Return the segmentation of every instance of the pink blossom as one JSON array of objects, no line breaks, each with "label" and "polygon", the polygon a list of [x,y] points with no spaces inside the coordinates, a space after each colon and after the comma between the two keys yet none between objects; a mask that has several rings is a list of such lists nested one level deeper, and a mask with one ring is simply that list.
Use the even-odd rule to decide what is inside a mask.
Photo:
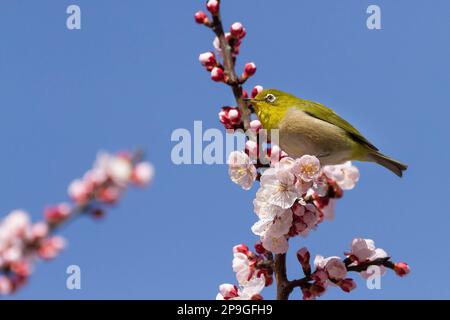
[{"label": "pink blossom", "polygon": [[64,220],[69,216],[71,212],[71,208],[69,204],[65,203],[62,203],[55,206],[47,207],[44,211],[44,216],[46,220],[47,221],[51,223],[59,223]]},{"label": "pink blossom", "polygon": [[133,168],[132,175],[132,182],[136,184],[136,185],[143,186],[148,185],[153,179],[155,172],[153,165],[148,162],[140,162]]},{"label": "pink blossom", "polygon": [[273,236],[268,232],[264,234],[264,235],[261,239],[263,245],[266,250],[270,251],[275,254],[282,254],[287,252],[289,246],[288,241],[285,236]]},{"label": "pink blossom", "polygon": [[233,151],[229,156],[228,160],[229,168],[229,173],[231,180],[235,183],[239,185],[245,190],[249,190],[252,186],[255,180],[257,175],[257,171],[254,165],[248,155],[244,152],[237,151]]},{"label": "pink blossom", "polygon": [[0,276],[0,295],[8,295],[12,293],[13,291],[13,285],[11,281],[8,277],[1,275]]},{"label": "pink blossom", "polygon": [[268,190],[270,194],[267,200],[269,204],[276,205],[284,209],[290,208],[299,197],[298,191],[295,187],[295,176],[286,168],[287,162],[285,161],[280,161],[280,163],[276,165],[276,167],[268,169],[263,174],[261,178],[261,188]]},{"label": "pink blossom", "polygon": [[295,165],[293,169],[293,173],[300,179],[306,182],[310,182],[317,178],[320,172],[320,162],[318,158],[314,156],[304,155],[300,158],[295,160]]},{"label": "pink blossom", "polygon": [[55,258],[64,248],[66,244],[65,240],[61,237],[59,236],[53,236],[53,237],[46,239],[42,242],[40,247],[38,251],[39,256],[43,259],[48,260]]},{"label": "pink blossom", "polygon": [[314,261],[314,266],[319,269],[321,269],[326,271],[329,278],[335,280],[340,280],[344,278],[346,276],[347,272],[346,267],[342,260],[338,257],[334,257],[324,258],[323,256],[317,255]]},{"label": "pink blossom", "polygon": [[377,259],[384,258],[388,256],[386,252],[382,249],[376,248],[373,240],[370,239],[356,238],[352,241],[350,255],[354,258],[360,263],[369,261],[373,261]]},{"label": "pink blossom", "polygon": [[292,208],[294,215],[294,228],[296,233],[302,235],[300,236],[306,237],[311,230],[313,230],[320,221],[320,217],[319,217],[317,209],[314,205],[309,203],[303,204],[297,203]]},{"label": "pink blossom", "polygon": [[229,284],[223,284],[219,286],[219,293],[216,298],[216,300],[229,300],[229,299],[238,297],[238,289],[235,285]]},{"label": "pink blossom", "polygon": [[333,180],[344,190],[352,190],[358,181],[360,176],[359,171],[349,160],[343,164],[339,165],[334,165],[324,166],[323,171],[327,177]]},{"label": "pink blossom", "polygon": [[287,234],[291,228],[293,219],[291,210],[284,210],[278,214],[274,218],[262,219],[260,220],[252,226],[253,233],[262,237],[267,233],[268,233],[273,237],[277,238]]},{"label": "pink blossom", "polygon": [[251,266],[251,262],[246,254],[241,253],[239,252],[235,252],[234,255],[232,263],[232,267],[234,272],[236,273],[236,277],[239,283],[245,283],[251,276],[253,272],[253,270]]},{"label": "pink blossom", "polygon": [[83,203],[87,201],[88,199],[88,195],[90,190],[87,187],[86,183],[79,179],[77,179],[72,182],[71,183],[68,188],[68,193],[71,199],[76,203]]}]

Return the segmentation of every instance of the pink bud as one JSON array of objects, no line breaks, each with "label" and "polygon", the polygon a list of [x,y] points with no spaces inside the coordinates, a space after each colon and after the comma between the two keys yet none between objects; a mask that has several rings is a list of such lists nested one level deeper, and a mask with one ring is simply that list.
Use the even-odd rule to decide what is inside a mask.
[{"label": "pink bud", "polygon": [[211,71],[211,78],[213,81],[220,82],[224,80],[224,71],[222,69],[218,67],[214,67]]},{"label": "pink bud", "polygon": [[30,263],[26,260],[21,260],[19,261],[18,261],[11,263],[11,270],[18,275],[22,277],[28,277],[32,272],[32,267]]},{"label": "pink bud", "polygon": [[242,75],[242,78],[247,79],[249,77],[253,76],[256,72],[256,67],[255,63],[251,62],[252,63],[247,63],[244,68],[244,71]]},{"label": "pink bud", "polygon": [[233,129],[241,124],[241,115],[239,109],[235,107],[231,107],[227,106],[228,107],[222,107],[221,111],[219,113],[219,118],[220,122],[224,125],[226,129]]},{"label": "pink bud", "polygon": [[231,25],[230,30],[231,35],[239,39],[240,38],[244,31],[244,27],[243,26],[240,22],[236,22]]},{"label": "pink bud", "polygon": [[198,24],[206,24],[208,22],[208,18],[205,12],[201,11],[197,11],[194,16],[195,20]]},{"label": "pink bud", "polygon": [[338,284],[343,291],[348,293],[349,292],[356,288],[356,284],[354,280],[350,278],[349,278],[338,281]]},{"label": "pink bud", "polygon": [[71,212],[71,208],[67,203],[62,203],[56,206],[50,207],[49,207],[44,210],[44,215],[46,220],[51,223],[58,223],[64,220],[69,216]]},{"label": "pink bud", "polygon": [[48,234],[49,230],[48,224],[44,222],[36,222],[32,227],[31,231],[32,239],[37,240],[45,238]]},{"label": "pink bud", "polygon": [[400,263],[395,263],[394,268],[395,273],[399,276],[402,277],[403,277],[410,273],[410,269],[408,264],[404,262],[398,262]]},{"label": "pink bud", "polygon": [[249,252],[249,250],[247,246],[243,244],[240,244],[233,247],[233,252],[236,253],[242,253],[247,255]]},{"label": "pink bud", "polygon": [[242,96],[244,99],[248,98],[248,92],[245,90],[242,91]]},{"label": "pink bud", "polygon": [[254,87],[251,93],[251,97],[254,98],[261,92],[263,91],[263,87],[259,85],[258,85]]},{"label": "pink bud", "polygon": [[266,253],[266,250],[263,246],[261,241],[258,241],[254,246],[255,249],[258,254],[262,254]]},{"label": "pink bud", "polygon": [[86,202],[88,197],[89,190],[85,183],[81,180],[75,180],[69,185],[68,192],[68,193],[72,200],[78,204]]},{"label": "pink bud", "polygon": [[248,154],[251,159],[256,159],[258,155],[258,144],[254,141],[249,140],[246,142],[245,149],[246,153]]},{"label": "pink bud", "polygon": [[50,238],[43,241],[38,251],[39,256],[43,259],[48,260],[55,258],[59,253],[62,249],[63,250],[66,244],[64,238],[63,238],[59,236],[55,236]]},{"label": "pink bud", "polygon": [[299,261],[302,265],[307,264],[309,264],[310,258],[310,254],[307,248],[305,246],[297,251],[297,257]]},{"label": "pink bud", "polygon": [[261,128],[262,130],[262,125],[260,121],[258,120],[254,120],[250,122],[250,127],[253,131],[254,130],[257,134]]},{"label": "pink bud", "polygon": [[154,174],[154,168],[150,163],[146,162],[141,162],[136,165],[133,170],[132,175],[132,181],[136,184],[140,186],[144,186],[150,183],[153,178]]},{"label": "pink bud", "polygon": [[99,200],[100,200],[108,204],[111,204],[115,203],[119,200],[120,196],[120,189],[114,186],[110,186],[99,191],[98,196]]},{"label": "pink bud", "polygon": [[200,63],[210,71],[215,67],[217,63],[216,60],[215,56],[213,52],[206,52],[199,55],[199,59]]},{"label": "pink bud", "polygon": [[207,9],[212,13],[210,14],[217,15],[219,11],[219,1],[217,0],[208,0],[207,4],[206,5]]}]

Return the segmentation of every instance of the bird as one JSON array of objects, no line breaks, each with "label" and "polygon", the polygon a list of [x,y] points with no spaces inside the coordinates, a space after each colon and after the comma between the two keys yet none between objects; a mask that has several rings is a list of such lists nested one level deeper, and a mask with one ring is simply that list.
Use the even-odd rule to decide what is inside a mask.
[{"label": "bird", "polygon": [[322,165],[336,165],[351,161],[363,161],[376,163],[386,168],[401,177],[408,166],[381,153],[378,148],[362,135],[357,129],[331,109],[319,103],[300,98],[288,93],[274,89],[264,89],[253,98],[245,99],[253,108],[264,129],[271,131],[278,128],[279,147],[291,157],[298,158],[304,155],[313,155],[317,157]]}]

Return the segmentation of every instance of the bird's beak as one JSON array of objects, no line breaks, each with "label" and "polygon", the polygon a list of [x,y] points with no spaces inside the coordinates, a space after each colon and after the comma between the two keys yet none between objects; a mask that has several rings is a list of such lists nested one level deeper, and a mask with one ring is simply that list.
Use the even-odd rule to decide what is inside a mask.
[{"label": "bird's beak", "polygon": [[260,100],[249,98],[243,98],[244,102],[245,102],[254,106],[257,105],[257,104]]}]

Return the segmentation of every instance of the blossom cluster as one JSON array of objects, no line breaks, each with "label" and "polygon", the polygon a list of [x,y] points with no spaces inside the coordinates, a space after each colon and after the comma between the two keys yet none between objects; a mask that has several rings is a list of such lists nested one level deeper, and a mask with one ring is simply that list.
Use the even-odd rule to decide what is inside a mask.
[{"label": "blossom cluster", "polygon": [[273,282],[272,272],[266,251],[259,244],[255,245],[257,253],[250,251],[248,247],[243,244],[234,246],[233,251],[233,256],[234,254],[232,265],[233,270],[236,274],[236,278],[239,286],[231,284],[223,284],[219,286],[219,292],[215,299],[219,300],[262,300],[263,298],[260,294],[264,287],[271,285]]},{"label": "blossom cluster", "polygon": [[[357,285],[354,279],[348,277],[349,271],[358,272],[362,278],[366,279],[371,274],[366,270],[370,266],[376,266],[380,269],[379,274],[383,275],[387,267],[392,269],[400,278],[410,273],[409,265],[403,262],[392,263],[386,252],[382,249],[375,247],[374,241],[370,239],[357,238],[352,241],[350,252],[345,253],[346,258],[342,260],[339,256],[324,257],[320,255],[316,255],[312,263],[310,253],[305,247],[297,251],[297,257],[304,274],[304,278],[292,281],[291,283],[301,288],[303,300],[313,300],[323,295],[330,287],[337,287],[348,293],[355,289]],[[243,244],[238,245],[233,248],[233,260],[232,265],[239,286],[231,284],[223,284],[219,286],[219,292],[215,299],[222,300],[263,300],[261,293],[264,288],[272,284],[274,264],[271,253],[258,242],[255,246],[257,253],[253,253]]]},{"label": "blossom cluster", "polygon": [[[270,167],[265,169],[260,178],[260,186],[254,201],[254,210],[259,219],[252,227],[253,233],[261,237],[262,244],[264,248],[276,254],[288,252],[288,239],[298,235],[305,237],[323,221],[334,217],[334,207],[336,199],[342,197],[343,191],[354,187],[359,178],[359,170],[350,163],[346,163],[342,165],[321,167],[320,162],[315,156],[305,155],[298,159],[293,159],[286,156],[280,159],[273,158]],[[228,161],[229,165],[229,173],[232,181],[240,185],[246,190],[250,189],[257,176],[257,169],[247,153],[236,151],[231,153]]]},{"label": "blossom cluster", "polygon": [[154,172],[152,165],[147,162],[141,161],[136,157],[129,153],[124,152],[114,155],[102,152],[98,156],[93,168],[86,173],[83,178],[73,181],[68,188],[68,193],[73,203],[62,203],[45,207],[43,214],[43,220],[33,223],[29,214],[22,210],[14,210],[0,221],[0,295],[11,294],[21,287],[32,273],[34,265],[39,259],[50,260],[56,257],[65,246],[66,242],[61,236],[53,234],[61,224],[82,214],[98,217],[104,213],[104,205],[116,203],[129,184],[140,186],[147,185],[152,180]]}]

